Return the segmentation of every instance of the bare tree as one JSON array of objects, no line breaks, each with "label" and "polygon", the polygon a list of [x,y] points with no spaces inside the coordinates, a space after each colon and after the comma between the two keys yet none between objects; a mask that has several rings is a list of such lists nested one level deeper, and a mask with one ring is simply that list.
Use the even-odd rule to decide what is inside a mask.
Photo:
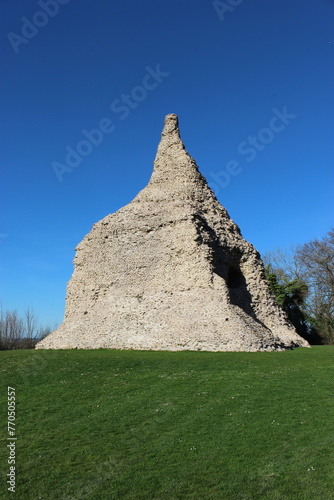
[{"label": "bare tree", "polygon": [[0,324],[0,342],[1,348],[12,349],[18,348],[21,341],[24,335],[24,324],[23,320],[19,316],[16,310],[11,311],[7,311],[4,313],[1,309]]},{"label": "bare tree", "polygon": [[0,304],[0,350],[25,349],[33,349],[38,341],[43,338],[51,332],[51,328],[47,326],[40,326],[38,320],[37,316],[32,308],[28,307],[24,312],[23,316],[20,316],[16,310],[9,310],[4,312]]},{"label": "bare tree", "polygon": [[25,325],[25,337],[30,340],[31,340],[36,336],[37,332],[37,326],[38,324],[37,317],[34,311],[31,307],[29,307],[24,311]]},{"label": "bare tree", "polygon": [[302,269],[310,289],[309,306],[317,327],[328,343],[334,343],[334,229],[332,228],[323,239],[315,239],[310,242],[298,247],[296,253],[296,258]]},{"label": "bare tree", "polygon": [[304,273],[307,277],[310,283],[324,299],[333,301],[334,295],[334,228],[328,232],[327,236],[320,240],[316,239],[297,248],[296,255],[298,263],[302,266]]},{"label": "bare tree", "polygon": [[305,273],[303,268],[296,256],[297,247],[292,245],[288,248],[277,247],[274,251],[267,252],[261,257],[266,267],[269,265],[271,269],[276,275],[279,280],[299,280],[304,281],[305,276],[304,275]]}]

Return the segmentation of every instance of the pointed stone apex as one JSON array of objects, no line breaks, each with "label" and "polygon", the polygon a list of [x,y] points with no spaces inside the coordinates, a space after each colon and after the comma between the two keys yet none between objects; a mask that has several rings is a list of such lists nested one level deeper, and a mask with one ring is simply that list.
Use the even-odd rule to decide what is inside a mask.
[{"label": "pointed stone apex", "polygon": [[[206,182],[199,172],[196,163],[186,150],[180,135],[178,123],[178,117],[175,113],[166,115],[160,141],[154,162],[153,172],[149,182],[148,186],[137,195],[136,201],[142,201],[145,196],[152,196],[156,199],[177,199],[183,202],[188,199],[195,199],[198,195],[199,186],[209,191]],[[149,190],[153,188],[154,195]]]},{"label": "pointed stone apex", "polygon": [[164,127],[162,133],[162,137],[166,136],[167,135],[175,133],[179,136],[178,117],[176,114],[167,114],[165,118],[164,123]]},{"label": "pointed stone apex", "polygon": [[178,118],[176,114],[167,114],[164,121],[164,126],[162,131],[161,138],[158,148],[156,157],[154,162],[156,167],[162,162],[163,164],[166,160],[166,155],[174,159],[179,157],[180,153],[184,155],[185,153],[185,148],[180,136],[180,133],[178,123]]},{"label": "pointed stone apex", "polygon": [[178,144],[182,146],[182,150],[184,147],[180,135],[178,120],[178,116],[175,114],[169,114],[165,116],[164,125],[161,136],[160,146],[163,145],[163,149],[167,148],[173,144]]}]

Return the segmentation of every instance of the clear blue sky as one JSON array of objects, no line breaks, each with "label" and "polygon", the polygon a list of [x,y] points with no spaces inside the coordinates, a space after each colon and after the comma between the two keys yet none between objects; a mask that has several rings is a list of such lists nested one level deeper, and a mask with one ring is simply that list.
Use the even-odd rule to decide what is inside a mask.
[{"label": "clear blue sky", "polygon": [[[148,181],[165,114],[179,114],[182,137],[188,150],[245,237],[262,253],[280,246],[302,243],[325,234],[333,224],[334,0],[222,0],[219,13],[210,0],[124,0],[117,2],[106,0],[53,0],[2,0],[0,4],[2,67],[6,69],[1,81],[1,196],[2,214],[0,231],[2,302],[4,309],[34,307],[42,322],[52,325],[62,322],[66,284],[73,271],[74,249],[95,222],[128,203]],[[76,149],[79,143],[83,156],[76,159],[77,166],[57,177],[52,164],[57,161],[68,169],[66,146]],[[87,146],[82,131],[95,129],[101,124],[107,132],[95,137],[96,146]],[[148,76],[158,70],[162,75]],[[285,114],[283,121],[274,116]]]}]

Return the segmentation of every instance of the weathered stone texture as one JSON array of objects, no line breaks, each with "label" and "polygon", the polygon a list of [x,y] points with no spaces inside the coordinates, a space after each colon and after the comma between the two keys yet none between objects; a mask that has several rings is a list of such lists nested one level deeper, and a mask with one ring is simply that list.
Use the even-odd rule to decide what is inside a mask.
[{"label": "weathered stone texture", "polygon": [[264,277],[263,265],[258,253],[251,244],[244,240],[238,227],[218,201],[198,169],[195,162],[186,151],[179,135],[177,115],[167,115],[156,157],[152,176],[148,184],[131,203],[95,224],[90,232],[77,247],[73,275],[68,285],[65,318],[61,326],[38,344],[37,348],[55,349],[60,348],[102,348],[170,350],[253,351],[260,350],[277,350],[299,346],[308,346],[307,342],[298,336],[271,295]]}]

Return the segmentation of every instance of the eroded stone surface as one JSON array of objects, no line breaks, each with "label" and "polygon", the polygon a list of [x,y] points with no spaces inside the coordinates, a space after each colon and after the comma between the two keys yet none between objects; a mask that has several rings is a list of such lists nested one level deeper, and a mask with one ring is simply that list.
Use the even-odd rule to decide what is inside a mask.
[{"label": "eroded stone surface", "polygon": [[244,240],[238,227],[218,201],[199,171],[194,160],[186,151],[179,135],[177,115],[167,115],[154,165],[154,171],[148,184],[131,203],[96,223],[90,232],[77,247],[74,262],[74,273],[68,285],[65,316],[64,321],[56,331],[37,344],[37,348],[53,349],[66,348],[112,348],[127,349],[241,351],[276,350],[309,345],[295,331],[270,294],[262,263],[258,253],[251,244]]}]

